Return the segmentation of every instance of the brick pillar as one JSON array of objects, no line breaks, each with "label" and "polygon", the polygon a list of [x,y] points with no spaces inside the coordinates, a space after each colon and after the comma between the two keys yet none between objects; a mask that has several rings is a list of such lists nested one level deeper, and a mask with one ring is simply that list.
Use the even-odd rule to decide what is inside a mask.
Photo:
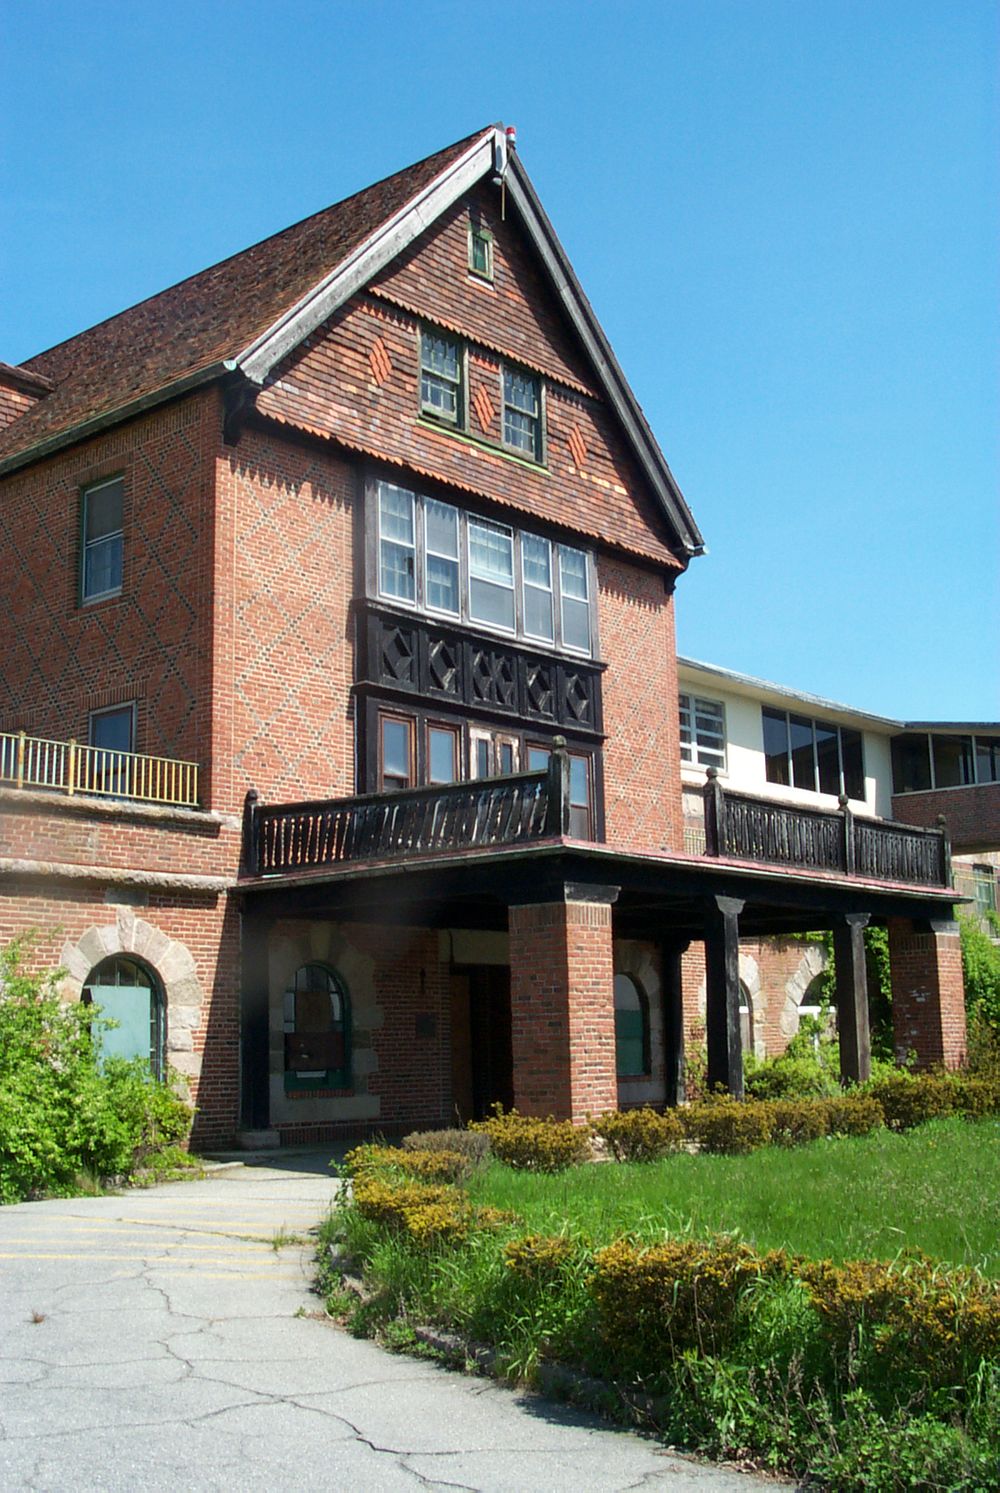
[{"label": "brick pillar", "polygon": [[966,1056],[964,987],[958,926],[951,920],[921,920],[918,924],[904,918],[891,918],[888,924],[893,1006],[894,1039],[897,1059],[902,1060],[913,1050],[919,1067],[924,1068],[939,1064],[956,1068]]},{"label": "brick pillar", "polygon": [[611,906],[618,889],[586,887],[567,892],[563,900],[509,907],[513,1079],[515,1107],[522,1113],[583,1121],[588,1113],[598,1114],[617,1108]]}]

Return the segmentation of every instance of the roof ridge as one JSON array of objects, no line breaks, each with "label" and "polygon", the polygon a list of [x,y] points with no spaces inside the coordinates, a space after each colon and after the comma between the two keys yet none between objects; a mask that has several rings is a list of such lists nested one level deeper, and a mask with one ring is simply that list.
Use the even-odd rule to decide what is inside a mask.
[{"label": "roof ridge", "polygon": [[367,196],[439,156],[448,156],[498,127],[490,123],[447,146],[415,161],[317,210],[233,253],[203,266],[198,270],[130,304],[33,355],[17,365],[36,374],[33,364],[50,356],[74,341],[112,323],[119,318],[131,314],[143,306],[241,258],[251,254],[266,244],[277,242],[297,231],[310,222],[345,207],[355,199]]}]

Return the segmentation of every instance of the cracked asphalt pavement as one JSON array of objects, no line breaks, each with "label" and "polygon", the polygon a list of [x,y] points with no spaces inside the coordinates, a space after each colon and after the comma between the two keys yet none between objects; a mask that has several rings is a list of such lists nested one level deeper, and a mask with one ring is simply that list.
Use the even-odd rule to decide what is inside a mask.
[{"label": "cracked asphalt pavement", "polygon": [[639,1436],[609,1427],[586,1414],[413,1359],[390,1355],[308,1315],[320,1305],[311,1291],[314,1245],[308,1236],[329,1205],[334,1190],[323,1156],[215,1171],[208,1178],[115,1196],[16,1205],[0,1209],[0,1489],[318,1489],[623,1490],[654,1486],[722,1493],[776,1487],[775,1482],[690,1462]]}]

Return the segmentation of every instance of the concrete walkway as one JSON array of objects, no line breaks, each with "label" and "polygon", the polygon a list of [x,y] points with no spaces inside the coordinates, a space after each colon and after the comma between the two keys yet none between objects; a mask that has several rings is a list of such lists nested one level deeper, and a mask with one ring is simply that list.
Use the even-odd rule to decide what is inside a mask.
[{"label": "concrete walkway", "polygon": [[682,1460],[640,1437],[605,1426],[581,1413],[405,1357],[392,1356],[306,1315],[320,1305],[311,1292],[313,1243],[301,1242],[326,1210],[334,1193],[324,1157],[288,1156],[273,1164],[219,1170],[206,1179],[112,1197],[24,1204],[0,1209],[0,1489],[327,1489],[622,1490],[646,1486],[738,1492],[776,1484]]}]

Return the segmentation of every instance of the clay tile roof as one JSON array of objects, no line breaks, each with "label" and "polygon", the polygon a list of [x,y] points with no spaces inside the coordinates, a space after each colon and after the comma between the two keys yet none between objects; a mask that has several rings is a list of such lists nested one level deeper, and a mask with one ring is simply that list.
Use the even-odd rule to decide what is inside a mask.
[{"label": "clay tile roof", "polygon": [[20,370],[51,383],[54,389],[0,434],[0,463],[81,425],[195,376],[240,353],[383,223],[425,187],[486,130],[480,130],[462,140],[26,361]]}]

